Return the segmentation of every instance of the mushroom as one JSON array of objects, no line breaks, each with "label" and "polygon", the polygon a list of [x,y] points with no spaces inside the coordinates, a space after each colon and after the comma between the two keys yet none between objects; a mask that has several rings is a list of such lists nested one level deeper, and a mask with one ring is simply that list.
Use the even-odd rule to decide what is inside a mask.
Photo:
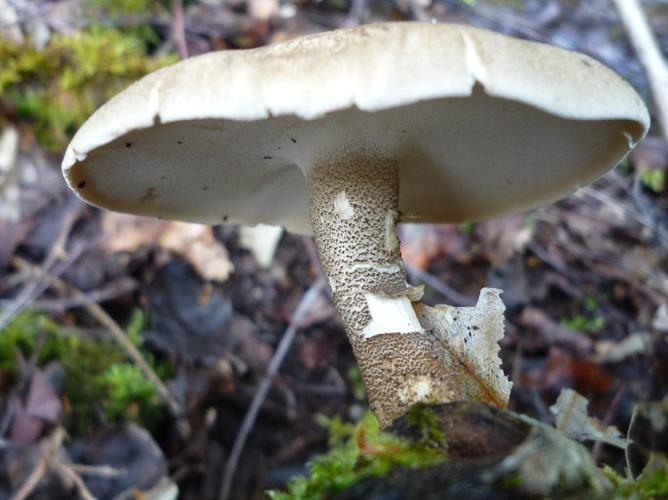
[{"label": "mushroom", "polygon": [[541,205],[563,197],[590,182],[620,161],[645,134],[649,123],[647,108],[631,86],[604,65],[585,55],[464,26],[417,23],[384,23],[317,34],[262,48],[204,54],[149,74],[100,108],[76,133],[61,164],[69,186],[86,202],[111,210],[206,223],[278,224],[297,234],[313,232],[332,294],[358,362],[371,407],[384,427],[416,401],[448,401],[455,391],[429,332],[416,313],[421,288],[408,286],[395,230],[397,222],[451,222],[476,221]]}]

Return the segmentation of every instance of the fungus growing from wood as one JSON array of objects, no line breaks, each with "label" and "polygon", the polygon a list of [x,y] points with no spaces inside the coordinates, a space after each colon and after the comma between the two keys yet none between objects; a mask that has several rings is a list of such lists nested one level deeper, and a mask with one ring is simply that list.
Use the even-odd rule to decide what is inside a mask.
[{"label": "fungus growing from wood", "polygon": [[421,289],[407,284],[395,228],[398,222],[469,222],[538,206],[565,196],[615,165],[645,135],[649,120],[646,107],[631,87],[613,72],[588,56],[464,26],[415,23],[384,23],[314,35],[263,48],[205,54],[152,73],[109,101],[83,125],[71,142],[63,162],[63,172],[71,188],[88,203],[118,211],[215,224],[226,222],[281,225],[296,233],[313,232],[334,299],[358,361],[372,409],[384,427],[414,402],[476,399],[505,406],[511,386],[499,368],[497,340],[502,333],[502,305],[497,291],[485,289],[476,308],[427,307],[419,304]]}]

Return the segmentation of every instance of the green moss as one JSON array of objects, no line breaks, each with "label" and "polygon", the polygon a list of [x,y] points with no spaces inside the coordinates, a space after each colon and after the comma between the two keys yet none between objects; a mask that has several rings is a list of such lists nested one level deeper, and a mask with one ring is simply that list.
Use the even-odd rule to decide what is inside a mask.
[{"label": "green moss", "polygon": [[[0,370],[7,375],[13,374],[17,369],[17,352],[28,353],[33,351],[40,337],[45,336],[57,330],[57,326],[46,317],[34,312],[29,311],[23,313],[18,316],[0,332]],[[55,346],[49,344],[42,347],[42,351],[55,348]]]},{"label": "green moss", "polygon": [[[0,372],[2,380],[14,380],[18,375],[17,354],[21,353],[25,357],[36,355],[39,366],[54,361],[62,365],[65,373],[63,399],[65,403],[64,420],[69,431],[74,434],[86,433],[94,423],[103,420],[135,421],[149,429],[156,424],[160,415],[161,405],[153,386],[138,368],[128,361],[120,347],[111,339],[98,340],[75,334],[59,327],[46,316],[33,312],[25,312],[13,320],[0,334]],[[141,334],[144,322],[143,312],[134,312],[128,328],[128,336],[140,348],[143,341]],[[151,353],[143,351],[144,356],[159,376],[168,376],[171,369],[170,365],[156,363]]]},{"label": "green moss", "polygon": [[650,168],[644,170],[640,172],[640,177],[643,184],[645,186],[656,193],[662,193],[665,187],[666,181],[666,170],[659,168]]},{"label": "green moss", "polygon": [[342,491],[364,478],[371,476],[384,476],[395,466],[422,467],[440,464],[444,459],[444,435],[434,432],[433,419],[437,417],[428,411],[416,410],[413,416],[423,433],[423,439],[417,442],[408,440],[389,433],[380,432],[376,418],[368,411],[358,424],[345,423],[338,417],[330,419],[322,418],[321,422],[328,427],[330,435],[330,451],[308,463],[309,475],[291,480],[285,492],[269,492],[270,498],[278,500],[314,500],[323,498],[328,492]]},{"label": "green moss", "polygon": [[49,149],[62,149],[71,136],[89,115],[105,101],[134,81],[147,73],[176,60],[175,56],[148,56],[146,41],[134,33],[129,33],[109,28],[96,27],[68,36],[54,35],[44,50],[38,50],[28,44],[18,45],[0,38],[0,60],[4,61],[0,67],[0,108],[14,111],[20,120],[31,123],[40,143]]},{"label": "green moss", "polygon": [[366,401],[366,395],[364,386],[359,368],[356,364],[348,370],[348,374],[349,386],[351,387],[354,398],[358,401]]},{"label": "green moss", "polygon": [[615,489],[613,497],[618,498],[644,500],[648,500],[660,498],[668,498],[668,469],[664,467],[656,468],[644,471],[636,480],[620,477],[611,467],[605,466],[604,471],[609,479],[613,482]]},{"label": "green moss", "polygon": [[421,433],[421,443],[434,447],[444,448],[446,444],[446,437],[441,427],[441,423],[439,417],[429,405],[421,403],[417,403],[409,408],[406,417],[410,425],[419,429]]},{"label": "green moss", "polygon": [[95,378],[95,386],[102,396],[100,403],[106,415],[110,420],[133,421],[142,423],[146,422],[151,423],[155,421],[159,415],[160,402],[158,398],[153,385],[136,366],[126,363],[113,363],[102,373]]},{"label": "green moss", "polygon": [[123,16],[144,15],[156,10],[161,6],[161,2],[154,0],[89,0],[89,6],[95,8],[104,10],[108,14],[115,16]]},{"label": "green moss", "polygon": [[562,325],[572,330],[588,333],[594,333],[598,332],[604,328],[606,324],[606,320],[599,310],[599,303],[597,299],[593,297],[586,297],[583,304],[584,311],[570,318],[566,318],[561,321]]}]

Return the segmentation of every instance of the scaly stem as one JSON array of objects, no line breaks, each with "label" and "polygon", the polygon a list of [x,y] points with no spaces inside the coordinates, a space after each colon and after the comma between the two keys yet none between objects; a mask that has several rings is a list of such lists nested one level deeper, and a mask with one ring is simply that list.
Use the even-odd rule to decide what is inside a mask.
[{"label": "scaly stem", "polygon": [[442,363],[437,356],[429,336],[425,335],[412,307],[412,301],[419,300],[422,290],[407,285],[396,232],[398,213],[399,178],[397,162],[365,153],[348,156],[331,164],[326,158],[315,165],[309,173],[310,211],[315,239],[339,314],[343,321],[361,372],[371,409],[383,428],[388,425],[411,405],[421,401],[447,401],[453,392]]}]

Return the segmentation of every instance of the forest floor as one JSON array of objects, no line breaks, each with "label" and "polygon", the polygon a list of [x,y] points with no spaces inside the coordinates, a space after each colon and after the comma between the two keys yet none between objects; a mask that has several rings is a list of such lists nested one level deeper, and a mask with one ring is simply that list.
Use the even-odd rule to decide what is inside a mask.
[{"label": "forest floor", "polygon": [[[167,498],[177,485],[181,498],[219,499],[222,481],[228,480],[232,499],[262,498],[265,490],[282,487],[293,476],[305,473],[308,460],[327,450],[328,432],[320,415],[358,421],[367,409],[359,374],[327,289],[313,291],[302,315],[295,321],[295,311],[321,274],[311,237],[284,234],[267,266],[260,265],[237,226],[206,227],[104,212],[83,204],[66,187],[59,168],[65,145],[86,113],[107,97],[95,72],[102,71],[123,83],[168,61],[213,50],[255,47],[309,33],[380,20],[432,20],[464,23],[588,53],[623,75],[655,111],[645,71],[629,42],[612,2],[605,0],[447,1],[277,0],[160,2],[148,0],[0,1],[0,92],[0,498],[72,498],[72,493],[99,498]],[[481,287],[502,288],[507,330],[499,353],[513,386],[509,408],[554,425],[551,408],[563,388],[572,388],[589,399],[589,413],[626,435],[635,404],[665,399],[668,387],[668,147],[656,122],[646,138],[618,168],[563,201],[529,212],[467,225],[406,225],[400,228],[402,251],[414,283],[425,283],[428,304],[474,305]],[[297,334],[262,405],[244,443],[237,442],[238,464],[230,466],[240,428],[290,321]],[[663,1],[644,2],[660,45],[668,48],[668,7]],[[622,449],[589,442],[596,460],[622,473],[627,463]],[[87,60],[61,55],[77,52],[76,34],[86,33]],[[7,78],[8,60],[36,66]],[[50,57],[62,57],[73,71],[50,66]],[[111,68],[116,50],[122,69]]]}]

